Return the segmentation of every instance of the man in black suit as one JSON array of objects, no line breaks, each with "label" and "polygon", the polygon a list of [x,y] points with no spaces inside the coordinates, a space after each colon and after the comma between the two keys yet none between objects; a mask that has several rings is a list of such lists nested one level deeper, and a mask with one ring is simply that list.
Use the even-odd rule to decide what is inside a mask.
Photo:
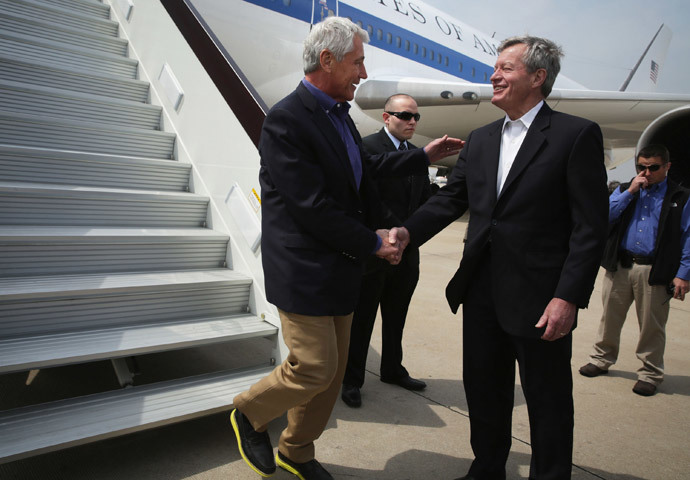
[{"label": "man in black suit", "polygon": [[541,480],[562,480],[571,478],[574,421],[571,366],[572,330],[576,324],[577,309],[587,307],[597,273],[607,232],[607,193],[602,134],[596,123],[551,110],[545,102],[560,68],[561,48],[547,40],[533,37],[514,37],[501,43],[493,77],[493,104],[505,111],[506,116],[471,133],[445,188],[441,189],[405,223],[400,238],[419,246],[469,209],[468,235],[460,267],[446,288],[446,296],[453,312],[463,303],[463,379],[469,410],[472,447],[475,457],[466,479],[506,479],[505,465],[511,446],[511,426],[516,359],[529,414],[532,454],[529,478]]},{"label": "man in black suit", "polygon": [[[422,390],[427,386],[423,381],[412,378],[402,364],[403,353],[402,344],[403,331],[410,302],[419,278],[419,249],[412,247],[405,250],[399,264],[393,265],[383,259],[372,257],[367,260],[359,297],[352,323],[348,361],[343,383],[341,398],[350,407],[361,407],[361,388],[364,382],[367,354],[378,309],[380,304],[382,321],[382,350],[380,368],[381,381],[398,385],[409,390]],[[396,94],[387,99],[383,113],[384,127],[376,133],[363,138],[362,142],[366,151],[372,155],[401,150],[408,150],[418,148],[408,141],[414,135],[417,124],[420,118],[416,101],[410,95]],[[382,201],[397,219],[399,224],[406,219],[432,195],[428,175],[425,171],[421,174],[378,178],[376,182]]]},{"label": "man in black suit", "polygon": [[[283,338],[289,351],[287,358],[270,374],[234,398],[231,420],[241,455],[253,470],[264,477],[273,474],[277,465],[305,480],[333,478],[315,458],[314,442],[325,428],[339,391],[346,364],[352,314],[358,295],[364,261],[373,254],[399,262],[400,252],[393,233],[373,229],[384,222],[380,213],[381,205],[372,179],[375,174],[406,174],[427,171],[428,162],[443,158],[448,150],[458,152],[464,142],[446,137],[433,141],[425,148],[373,158],[361,149],[361,139],[347,111],[357,84],[366,77],[363,44],[369,40],[367,32],[345,18],[331,17],[313,27],[304,43],[304,78],[293,92],[274,106],[264,120],[259,147],[261,158],[260,180],[262,201],[262,258],[267,299],[278,307]],[[288,425],[281,435],[275,460],[266,424],[286,412]]]}]

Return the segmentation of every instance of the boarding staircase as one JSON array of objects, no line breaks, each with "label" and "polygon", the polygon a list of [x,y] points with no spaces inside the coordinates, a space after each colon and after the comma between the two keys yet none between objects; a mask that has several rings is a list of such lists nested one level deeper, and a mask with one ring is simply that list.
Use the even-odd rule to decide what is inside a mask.
[{"label": "boarding staircase", "polygon": [[252,278],[226,267],[229,236],[206,228],[209,199],[189,191],[190,165],[176,162],[176,135],[161,130],[161,107],[149,104],[149,84],[138,79],[138,61],[128,57],[128,42],[118,37],[118,22],[111,19],[109,6],[96,0],[0,0],[0,390],[3,376],[27,372],[59,372],[62,366],[107,361],[114,367],[115,389],[0,411],[0,463],[228,409],[233,397],[267,373],[272,359],[259,355],[238,369],[216,371],[139,385],[133,369],[137,356],[223,344],[231,350],[236,340],[276,338],[277,329],[249,309],[253,286]]}]

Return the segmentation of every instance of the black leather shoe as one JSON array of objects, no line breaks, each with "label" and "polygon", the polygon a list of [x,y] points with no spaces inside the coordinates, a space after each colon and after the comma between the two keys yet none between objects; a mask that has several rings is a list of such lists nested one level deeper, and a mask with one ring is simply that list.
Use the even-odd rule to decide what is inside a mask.
[{"label": "black leather shoe", "polygon": [[360,388],[351,385],[343,384],[342,389],[341,398],[347,406],[354,408],[358,408],[362,405],[361,398]]},{"label": "black leather shoe", "polygon": [[276,470],[276,466],[273,455],[273,450],[267,430],[263,432],[257,432],[252,426],[248,419],[239,410],[234,409],[231,414],[231,423],[237,439],[239,450],[243,459],[255,472],[264,477],[268,477],[274,474]]},{"label": "black leather shoe", "polygon": [[278,466],[296,476],[301,480],[333,480],[333,478],[317,460],[313,459],[308,462],[302,463],[293,462],[286,457],[279,451],[276,455],[275,460]]},{"label": "black leather shoe", "polygon": [[409,390],[416,391],[422,390],[426,388],[426,383],[420,380],[413,378],[409,376],[393,379],[384,377],[379,378],[382,382],[397,385]]},{"label": "black leather shoe", "polygon": [[478,480],[474,477],[469,475],[465,475],[467,476],[460,477],[454,480]]}]

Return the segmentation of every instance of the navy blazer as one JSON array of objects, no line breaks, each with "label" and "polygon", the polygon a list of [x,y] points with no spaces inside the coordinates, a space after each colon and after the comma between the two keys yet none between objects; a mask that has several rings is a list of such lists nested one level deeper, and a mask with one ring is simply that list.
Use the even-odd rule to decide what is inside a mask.
[{"label": "navy blazer", "polygon": [[259,143],[261,166],[259,175],[262,205],[262,257],[267,299],[283,311],[307,315],[345,315],[353,312],[358,297],[364,262],[374,251],[376,244],[375,228],[386,223],[372,178],[377,175],[410,174],[427,171],[427,156],[422,149],[376,156],[370,156],[362,150],[360,137],[352,121],[348,118],[349,127],[360,149],[363,167],[362,179],[358,190],[344,144],[332,122],[311,93],[300,83],[296,90],[279,102],[269,111],[263,125]]},{"label": "navy blazer", "polygon": [[470,134],[446,185],[405,223],[415,244],[423,243],[469,209],[468,234],[460,266],[446,289],[446,296],[453,312],[457,311],[486,249],[490,248],[490,265],[494,291],[485,293],[492,297],[501,327],[510,334],[527,337],[541,337],[543,330],[534,328],[551,298],[556,297],[575,303],[580,309],[587,306],[598,270],[607,233],[608,203],[602,134],[598,125],[588,120],[554,111],[544,103],[528,131],[499,196],[496,191],[496,184],[503,119],[477,129]]}]

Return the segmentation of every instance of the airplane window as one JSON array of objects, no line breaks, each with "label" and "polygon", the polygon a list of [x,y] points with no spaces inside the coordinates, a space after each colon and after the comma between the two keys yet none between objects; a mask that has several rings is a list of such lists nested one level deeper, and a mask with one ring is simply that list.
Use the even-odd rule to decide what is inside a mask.
[{"label": "airplane window", "polygon": [[373,27],[371,25],[367,25],[367,28],[366,29],[370,36],[373,35]]},{"label": "airplane window", "polygon": [[430,59],[433,61],[435,58],[435,52],[432,50],[429,51],[430,57]]},{"label": "airplane window", "polygon": [[357,21],[356,23],[360,28],[364,28],[363,23],[361,21]]},{"label": "airplane window", "polygon": [[289,6],[291,5],[292,1],[290,0],[283,0],[283,2],[284,6],[290,7]]},{"label": "airplane window", "polygon": [[386,40],[388,44],[392,44],[392,35],[391,33],[387,33],[386,36]]},{"label": "airplane window", "polygon": [[476,70],[473,66],[471,73],[471,74],[473,77],[476,76]]},{"label": "airplane window", "polygon": [[483,76],[484,77],[484,81],[487,81],[488,80],[488,76],[486,72],[485,72]]},{"label": "airplane window", "polygon": [[419,48],[417,44],[415,43],[413,47],[413,52],[415,55],[419,53]]},{"label": "airplane window", "polygon": [[462,62],[459,62],[458,67],[459,72],[462,72],[463,70],[463,66]]},{"label": "airplane window", "polygon": [[427,56],[427,51],[426,47],[422,47],[422,56],[425,57]]},{"label": "airplane window", "polygon": [[442,54],[441,56],[439,53],[438,58],[438,63],[441,64],[443,60]]},{"label": "airplane window", "polygon": [[381,29],[377,29],[376,34],[376,36],[378,40],[382,40],[383,38],[383,33]]},{"label": "airplane window", "polygon": [[449,59],[446,55],[444,63],[447,68],[449,65]]},{"label": "airplane window", "polygon": [[410,42],[409,40],[405,40],[405,50],[410,51]]},{"label": "airplane window", "polygon": [[402,41],[400,37],[398,35],[396,38],[396,47],[399,48],[401,47],[402,43]]}]

